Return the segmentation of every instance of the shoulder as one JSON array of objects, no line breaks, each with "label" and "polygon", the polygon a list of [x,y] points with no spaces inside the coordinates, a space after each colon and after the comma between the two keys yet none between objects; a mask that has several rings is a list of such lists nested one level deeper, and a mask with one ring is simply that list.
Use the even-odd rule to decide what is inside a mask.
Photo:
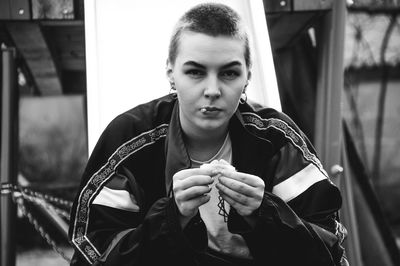
[{"label": "shoulder", "polygon": [[302,137],[306,137],[301,130],[293,120],[289,116],[282,112],[272,108],[262,106],[256,103],[250,103],[240,107],[240,112],[242,116],[244,124],[248,129],[253,128],[252,132],[253,131],[259,134],[269,134],[275,132],[279,132],[282,134],[292,136],[298,135]]},{"label": "shoulder", "polygon": [[273,154],[279,154],[283,159],[282,152],[289,154],[285,158],[297,158],[305,163],[304,166],[311,162],[318,167],[325,176],[327,176],[317,156],[316,151],[312,143],[302,131],[290,117],[284,113],[271,108],[257,106],[247,105],[241,111],[243,122],[247,130],[261,138],[267,139],[269,141],[273,144]]},{"label": "shoulder", "polygon": [[131,109],[116,116],[107,126],[103,131],[94,149],[94,154],[102,154],[109,155],[117,152],[128,150],[139,147],[146,144],[152,143],[161,137],[166,135],[172,111],[175,101],[171,96],[165,96],[146,103],[141,104]]},{"label": "shoulder", "polygon": [[315,149],[312,143],[302,131],[290,117],[284,113],[271,108],[249,105],[242,109],[241,112],[244,124],[247,130],[260,138],[267,139],[272,145],[273,149],[272,153],[276,164],[277,164],[275,176],[275,182],[279,182],[296,173],[304,169],[310,169],[306,167],[311,164],[315,166],[315,171],[317,168],[322,175],[318,175],[320,179],[329,176],[324,169],[318,157]]},{"label": "shoulder", "polygon": [[316,151],[311,142],[303,132],[291,118],[283,112],[273,109],[274,108],[263,107],[259,105],[248,104],[241,106],[240,111],[245,128],[253,134],[261,138],[266,139],[272,143],[274,148],[274,152],[278,151],[283,147],[288,145],[293,147],[305,154],[315,154]]},{"label": "shoulder", "polygon": [[168,95],[139,105],[118,115],[108,124],[103,133],[104,134],[121,135],[126,135],[126,137],[133,137],[160,127],[167,126],[169,123],[174,105],[176,101],[175,99]]}]

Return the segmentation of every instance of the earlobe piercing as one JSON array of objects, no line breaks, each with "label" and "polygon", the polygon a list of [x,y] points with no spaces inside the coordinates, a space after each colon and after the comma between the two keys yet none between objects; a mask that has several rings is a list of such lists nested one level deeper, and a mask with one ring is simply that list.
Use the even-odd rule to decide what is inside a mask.
[{"label": "earlobe piercing", "polygon": [[243,91],[241,96],[239,100],[239,103],[242,104],[246,103],[247,101],[247,96],[246,91]]},{"label": "earlobe piercing", "polygon": [[176,87],[175,88],[175,83],[171,81],[170,84],[170,89],[169,94],[172,95],[173,98],[177,98]]},{"label": "earlobe piercing", "polygon": [[172,81],[170,81],[170,93],[174,92],[175,91],[176,91],[175,83]]}]

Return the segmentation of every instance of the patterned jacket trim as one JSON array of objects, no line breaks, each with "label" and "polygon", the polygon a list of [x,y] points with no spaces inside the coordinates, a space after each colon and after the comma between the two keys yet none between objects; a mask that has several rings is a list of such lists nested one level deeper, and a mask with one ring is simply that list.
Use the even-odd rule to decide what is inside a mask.
[{"label": "patterned jacket trim", "polygon": [[286,122],[280,119],[274,118],[265,119],[253,113],[245,112],[242,115],[245,126],[252,126],[260,130],[267,130],[271,128],[275,129],[284,134],[285,137],[296,147],[302,152],[304,158],[308,161],[312,163],[329,179],[329,177],[318,158],[309,150],[305,141],[298,132],[294,129]]},{"label": "patterned jacket trim", "polygon": [[77,207],[76,217],[73,228],[72,242],[91,265],[100,257],[100,253],[89,239],[87,236],[87,229],[90,210],[90,204],[98,193],[113,174],[119,164],[126,160],[131,155],[143,148],[154,143],[161,138],[166,137],[169,124],[162,124],[162,125],[138,135],[124,143],[116,149],[114,153],[109,157],[107,161],[97,172],[92,175],[79,195]]}]

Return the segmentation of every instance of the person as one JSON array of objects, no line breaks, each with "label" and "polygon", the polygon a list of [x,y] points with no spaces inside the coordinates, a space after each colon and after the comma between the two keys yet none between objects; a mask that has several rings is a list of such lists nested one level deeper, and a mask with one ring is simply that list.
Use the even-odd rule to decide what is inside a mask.
[{"label": "person", "polygon": [[246,89],[251,77],[251,55],[248,35],[238,13],[224,4],[203,3],[193,7],[180,18],[171,38],[166,70],[172,91],[167,95],[136,107],[117,116],[102,133],[89,159],[72,209],[69,236],[75,249],[71,265],[319,265],[348,265],[342,245],[347,230],[339,222],[338,213],[341,207],[341,193],[325,172],[309,140],[289,117],[282,113],[247,100]]}]

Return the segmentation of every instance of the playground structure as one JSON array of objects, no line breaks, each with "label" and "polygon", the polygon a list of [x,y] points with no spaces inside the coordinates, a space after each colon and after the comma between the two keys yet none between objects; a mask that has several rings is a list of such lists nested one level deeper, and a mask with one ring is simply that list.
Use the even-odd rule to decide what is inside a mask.
[{"label": "playground structure", "polygon": [[[313,97],[314,111],[311,126],[304,121],[298,109],[307,110],[305,104],[297,102],[299,109],[293,108],[293,95],[284,96],[285,91],[280,91],[280,103],[284,111],[295,117],[312,138],[322,162],[343,193],[344,201],[341,217],[349,232],[346,248],[351,265],[400,265],[398,248],[385,220],[358,153],[348,127],[342,116],[341,107],[343,99],[344,69],[344,53],[346,12],[353,7],[344,1],[312,0],[271,1],[266,0],[256,3],[262,5],[268,27],[271,48],[275,61],[277,83],[280,89],[289,86],[286,81],[290,76],[288,70],[278,63],[279,56],[285,56],[285,50],[290,50],[305,35],[317,43],[315,91]],[[32,190],[18,172],[18,101],[17,66],[18,58],[24,57],[27,67],[35,65],[37,59],[30,56],[32,52],[23,43],[23,36],[28,30],[46,28],[43,32],[52,32],[48,28],[57,27],[66,29],[77,28],[76,32],[96,21],[86,22],[92,18],[89,14],[98,15],[93,7],[94,1],[87,1],[84,20],[81,1],[75,1],[75,16],[68,15],[67,20],[35,22],[34,12],[24,12],[18,16],[11,14],[6,26],[17,47],[2,47],[2,92],[1,183],[1,220],[2,234],[1,265],[15,265],[15,225],[16,209],[19,209],[52,248],[68,261],[69,259],[40,224],[35,216],[39,214],[51,221],[61,235],[66,235],[68,225],[70,201]],[[93,142],[107,119],[100,123],[98,119],[105,118],[92,116],[99,109],[90,109],[100,105],[98,87],[93,78],[93,72],[88,73],[87,88],[79,93],[88,93],[88,123],[89,145]],[[41,77],[40,70],[31,70],[31,75],[39,91],[33,92],[42,95],[65,94],[68,87],[58,75],[59,70],[55,67],[63,64],[55,61],[54,68],[50,67],[53,85],[46,85]],[[88,54],[87,65],[93,70],[98,62]],[[22,18],[32,24],[19,27],[11,21],[15,18],[19,23]],[[92,32],[87,32],[86,45],[93,48]],[[12,1],[0,1],[1,7],[14,5]],[[38,40],[42,42],[49,38],[42,35]],[[363,243],[373,239],[368,247]],[[271,76],[270,69],[264,75]],[[22,10],[14,7],[9,10]],[[30,212],[33,205],[36,211]],[[273,85],[270,90],[277,90]]]}]

